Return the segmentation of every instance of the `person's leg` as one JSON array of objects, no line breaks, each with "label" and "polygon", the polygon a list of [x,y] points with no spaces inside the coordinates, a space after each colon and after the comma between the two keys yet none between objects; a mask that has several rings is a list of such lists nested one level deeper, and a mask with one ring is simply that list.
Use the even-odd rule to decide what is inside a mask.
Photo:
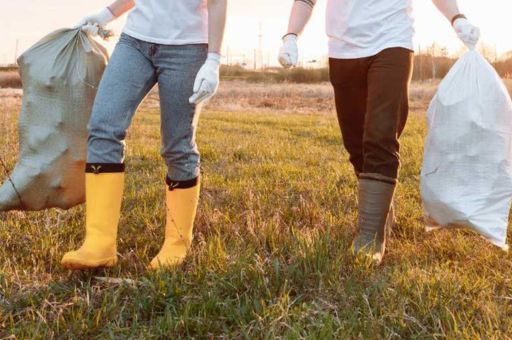
[{"label": "person's leg", "polygon": [[413,55],[411,51],[401,48],[386,49],[373,58],[368,71],[368,88],[367,109],[364,129],[363,146],[364,154],[363,171],[359,177],[359,232],[354,242],[354,247],[357,252],[362,250],[380,264],[385,251],[387,231],[393,221],[392,203],[399,166],[399,144],[398,139],[404,129],[408,113],[408,93],[411,76]]},{"label": "person's leg", "polygon": [[193,86],[197,73],[207,58],[207,45],[188,45],[186,46],[161,46],[156,55],[158,59],[158,80],[162,114],[161,123],[162,145],[161,154],[167,164],[166,193],[167,219],[164,243],[159,253],[152,261],[150,265],[152,269],[181,264],[185,258],[193,238],[193,228],[199,196],[200,158],[195,139],[200,108],[188,102],[193,93]]},{"label": "person's leg", "polygon": [[82,246],[78,250],[69,252],[62,258],[62,266],[71,269],[81,269],[113,266],[117,261],[117,233],[124,183],[124,141],[127,129],[138,106],[150,89],[154,86],[156,79],[154,68],[151,63],[139,49],[139,42],[133,38],[123,35],[115,49],[99,86],[89,125],[88,158],[86,168],[86,235]]},{"label": "person's leg", "polygon": [[124,151],[126,132],[139,105],[147,94],[154,86],[157,80],[156,71],[146,52],[148,44],[123,34],[112,55],[99,86],[88,127],[89,133],[87,163],[92,164],[122,164],[124,160]]},{"label": "person's leg", "polygon": [[383,51],[375,56],[368,71],[368,89],[367,110],[364,131],[364,161],[363,172],[390,178],[392,183],[397,178],[399,166],[399,138],[405,126],[408,115],[408,102],[409,86],[412,70],[413,52],[402,48],[392,48]]},{"label": "person's leg", "polygon": [[354,59],[331,59],[329,60],[330,70],[330,78],[335,94],[335,101],[338,120],[341,129],[344,146],[348,153],[356,174],[358,174],[363,171],[363,137],[367,100],[367,82],[368,58]]}]

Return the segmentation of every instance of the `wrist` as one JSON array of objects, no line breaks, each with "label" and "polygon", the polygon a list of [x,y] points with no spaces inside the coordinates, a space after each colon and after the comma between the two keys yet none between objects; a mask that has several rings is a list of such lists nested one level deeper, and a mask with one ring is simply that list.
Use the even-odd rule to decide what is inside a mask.
[{"label": "wrist", "polygon": [[285,34],[282,38],[282,39],[284,42],[289,41],[297,41],[298,37],[299,36],[295,33],[289,33]]},{"label": "wrist", "polygon": [[112,21],[116,19],[116,17],[112,11],[109,7],[107,7],[105,8],[97,14],[98,20],[101,25],[103,25],[107,24]]},{"label": "wrist", "polygon": [[463,14],[458,14],[454,16],[451,20],[451,24],[454,28],[456,22],[459,20],[467,20],[467,17]]},{"label": "wrist", "polygon": [[215,52],[209,52],[207,57],[206,62],[213,64],[217,66],[220,66],[221,60],[221,56],[219,53]]}]

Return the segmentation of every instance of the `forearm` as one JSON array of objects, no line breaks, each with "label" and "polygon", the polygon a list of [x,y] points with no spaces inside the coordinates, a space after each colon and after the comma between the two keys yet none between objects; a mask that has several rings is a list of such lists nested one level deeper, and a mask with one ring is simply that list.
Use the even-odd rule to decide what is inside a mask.
[{"label": "forearm", "polygon": [[112,13],[115,17],[119,17],[131,9],[135,6],[135,4],[134,0],[117,0],[107,7]]},{"label": "forearm", "polygon": [[208,0],[208,12],[209,18],[208,22],[209,30],[209,39],[208,37],[209,51],[211,53],[216,53],[220,54],[221,50],[225,27],[226,21],[227,4],[227,0]]},{"label": "forearm", "polygon": [[451,21],[456,15],[460,14],[460,11],[458,5],[458,1],[456,0],[432,0],[434,4],[443,15],[451,22]]},{"label": "forearm", "polygon": [[311,17],[313,8],[317,0],[296,0],[293,5],[289,20],[288,31],[287,33],[290,34],[300,35]]}]

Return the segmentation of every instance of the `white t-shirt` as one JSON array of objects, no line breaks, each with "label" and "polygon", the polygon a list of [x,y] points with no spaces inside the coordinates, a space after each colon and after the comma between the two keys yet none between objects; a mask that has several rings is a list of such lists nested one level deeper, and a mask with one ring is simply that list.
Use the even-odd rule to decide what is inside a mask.
[{"label": "white t-shirt", "polygon": [[135,7],[129,15],[127,22],[123,32],[133,37],[147,42],[170,45],[178,45],[208,43],[208,21],[207,0],[135,0]]},{"label": "white t-shirt", "polygon": [[330,58],[344,59],[361,58],[375,55],[385,49],[393,47],[402,47],[413,51],[414,22],[412,14],[412,0],[328,0],[326,28],[329,39],[329,54]]}]

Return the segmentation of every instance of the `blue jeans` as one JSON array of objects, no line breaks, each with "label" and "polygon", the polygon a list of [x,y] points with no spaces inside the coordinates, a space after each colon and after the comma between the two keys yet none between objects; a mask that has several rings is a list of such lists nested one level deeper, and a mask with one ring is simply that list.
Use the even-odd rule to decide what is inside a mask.
[{"label": "blue jeans", "polygon": [[200,158],[195,141],[196,128],[200,109],[195,105],[189,103],[188,99],[193,93],[193,85],[197,74],[207,57],[207,44],[187,45],[163,45],[144,42],[123,33],[109,62],[99,86],[89,124],[88,155],[87,163],[114,164],[123,164],[126,132],[139,105],[151,89],[158,83],[159,87],[161,114],[161,133],[162,143],[161,154],[167,165],[169,178],[174,181],[186,181],[199,177],[200,167]]}]

